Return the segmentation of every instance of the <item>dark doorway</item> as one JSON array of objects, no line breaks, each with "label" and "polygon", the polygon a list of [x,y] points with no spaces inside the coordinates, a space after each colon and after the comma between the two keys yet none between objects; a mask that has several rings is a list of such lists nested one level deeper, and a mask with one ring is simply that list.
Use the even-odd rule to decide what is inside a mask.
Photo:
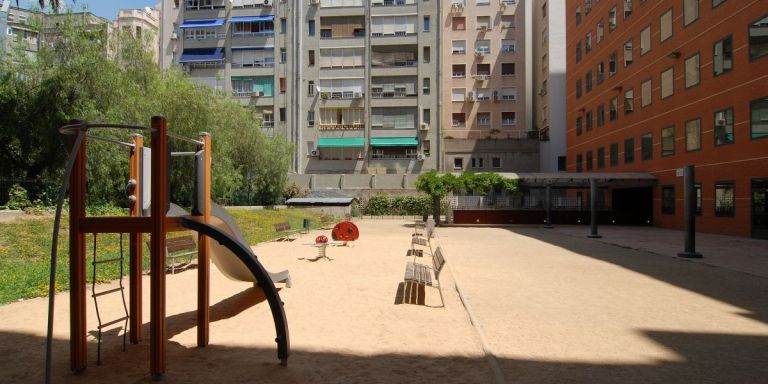
[{"label": "dark doorway", "polygon": [[634,188],[614,189],[612,192],[612,205],[615,216],[616,224],[625,225],[651,225],[653,222],[653,191],[651,187]]},{"label": "dark doorway", "polygon": [[753,179],[751,183],[752,221],[752,237],[760,239],[768,239],[768,179]]}]

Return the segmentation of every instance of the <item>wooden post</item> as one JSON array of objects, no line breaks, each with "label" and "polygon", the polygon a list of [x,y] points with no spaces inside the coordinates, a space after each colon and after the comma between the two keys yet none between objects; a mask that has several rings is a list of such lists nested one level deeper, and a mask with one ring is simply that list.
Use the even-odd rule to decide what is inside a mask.
[{"label": "wooden post", "polygon": [[[130,251],[130,271],[129,278],[130,292],[129,296],[130,310],[130,342],[136,344],[142,340],[142,259],[143,255],[142,242],[143,237],[142,233],[129,233]],[[141,179],[142,169],[142,151],[144,139],[142,135],[138,134],[132,134],[131,137],[134,147],[131,153],[129,162],[130,166],[129,174],[129,178],[136,182],[132,195],[136,198],[132,202],[130,208],[130,217],[138,217],[142,215],[142,207],[143,203],[142,198],[143,180]]]},{"label": "wooden post", "polygon": [[[85,236],[80,227],[80,219],[85,217],[86,175],[86,154],[87,138],[83,137],[81,145],[76,157],[70,177],[70,203],[69,228],[70,234],[69,238],[70,270],[70,347],[71,371],[80,372],[86,369],[87,364],[86,315],[86,267],[85,262],[86,250]],[[69,124],[86,123],[81,120],[73,120]],[[83,127],[78,129],[78,134],[86,129]]]},{"label": "wooden post", "polygon": [[151,205],[152,228],[151,237],[151,248],[150,327],[150,372],[157,379],[161,378],[165,371],[165,344],[166,340],[165,311],[166,307],[165,302],[166,293],[165,278],[165,267],[166,225],[165,221],[168,198],[167,182],[169,176],[167,172],[168,159],[167,144],[167,120],[161,116],[152,116],[151,125],[154,130],[152,134],[152,146]]},{"label": "wooden post", "polygon": [[[209,344],[210,301],[210,255],[209,238],[199,232],[198,237],[198,300],[197,323],[197,340],[198,346],[203,347]],[[203,222],[210,223],[211,211],[210,189],[211,181],[211,164],[212,154],[211,135],[205,132],[201,132],[198,139],[203,142],[203,145],[198,147],[198,150],[203,150],[202,164],[198,164],[203,168],[202,179],[196,181],[202,183],[202,193],[198,198],[202,199],[203,215]]]}]

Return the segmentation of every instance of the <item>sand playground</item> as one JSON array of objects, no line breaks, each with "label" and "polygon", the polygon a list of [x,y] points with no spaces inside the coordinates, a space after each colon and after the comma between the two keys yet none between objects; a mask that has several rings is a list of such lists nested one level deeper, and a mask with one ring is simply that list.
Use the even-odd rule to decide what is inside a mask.
[{"label": "sand playground", "polygon": [[[215,267],[211,271],[211,312],[210,345],[199,349],[196,344],[196,271],[192,269],[167,276],[167,370],[162,383],[742,383],[768,383],[768,277],[719,268],[534,227],[494,228],[438,227],[431,248],[441,245],[447,262],[439,278],[445,307],[436,288],[426,287],[424,305],[403,303],[403,277],[413,230],[410,220],[359,220],[361,238],[350,247],[328,247],[326,259],[318,259],[314,238],[329,231],[314,231],[291,242],[267,242],[252,247],[262,264],[270,271],[291,270],[292,288],[277,283],[287,316],[292,350],[285,368],[276,357],[275,330],[268,304],[258,288],[225,278]],[[102,340],[101,365],[96,365],[95,310],[89,300],[88,325],[88,369],[77,376],[69,371],[69,298],[66,292],[57,295],[53,383],[135,383],[154,382],[149,373],[148,291],[145,287],[144,340],[123,350],[123,330],[120,324],[108,329]],[[37,298],[0,307],[0,383],[43,382],[47,299]],[[100,303],[105,318],[119,317],[123,305],[118,298]],[[430,248],[417,262],[429,263]]]}]

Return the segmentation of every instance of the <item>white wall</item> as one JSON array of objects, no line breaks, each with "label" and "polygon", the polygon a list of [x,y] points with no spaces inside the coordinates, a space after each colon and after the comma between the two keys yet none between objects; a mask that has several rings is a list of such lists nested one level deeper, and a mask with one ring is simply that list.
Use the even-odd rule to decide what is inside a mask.
[{"label": "white wall", "polygon": [[541,141],[540,164],[542,172],[557,172],[557,157],[566,155],[566,76],[566,33],[565,29],[566,19],[565,1],[555,0],[548,2],[548,33],[549,39],[548,66],[550,72],[548,78],[548,101],[549,141]]}]

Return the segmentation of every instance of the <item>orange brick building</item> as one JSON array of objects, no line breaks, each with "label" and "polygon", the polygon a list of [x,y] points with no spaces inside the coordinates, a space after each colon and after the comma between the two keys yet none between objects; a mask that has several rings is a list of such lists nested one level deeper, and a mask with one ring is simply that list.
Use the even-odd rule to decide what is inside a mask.
[{"label": "orange brick building", "polygon": [[657,177],[656,186],[635,192],[638,205],[648,205],[655,225],[671,228],[683,228],[683,184],[676,170],[688,164],[696,165],[697,196],[697,231],[768,238],[768,79],[768,0],[568,0],[567,5],[567,171],[572,172],[648,172]]}]

